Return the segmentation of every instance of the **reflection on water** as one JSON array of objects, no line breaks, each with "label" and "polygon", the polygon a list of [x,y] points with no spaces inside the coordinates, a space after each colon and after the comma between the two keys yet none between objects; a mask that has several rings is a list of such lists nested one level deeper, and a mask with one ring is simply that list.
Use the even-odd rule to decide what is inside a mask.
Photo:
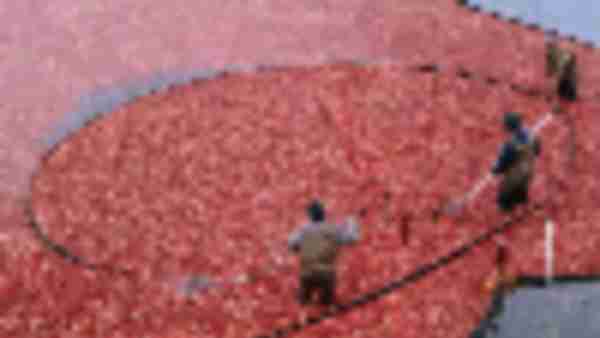
[{"label": "reflection on water", "polygon": [[538,23],[546,29],[555,28],[565,35],[569,35],[574,34],[582,40],[593,41],[600,44],[600,1],[596,0],[577,0],[573,1],[563,0],[469,0],[469,4],[477,4],[487,11],[498,11],[507,17],[519,17],[528,23]]}]

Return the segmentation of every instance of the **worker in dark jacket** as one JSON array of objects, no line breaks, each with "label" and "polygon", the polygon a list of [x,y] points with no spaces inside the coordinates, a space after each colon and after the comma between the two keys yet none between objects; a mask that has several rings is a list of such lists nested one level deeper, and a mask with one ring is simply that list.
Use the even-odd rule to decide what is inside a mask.
[{"label": "worker in dark jacket", "polygon": [[328,305],[335,303],[335,296],[336,278],[335,263],[338,253],[338,248],[343,245],[348,245],[356,242],[359,238],[358,223],[352,222],[347,227],[342,227],[326,222],[324,209],[320,201],[314,201],[306,208],[311,221],[292,233],[288,240],[289,249],[300,254],[300,290],[298,296],[300,304],[305,304],[310,301],[314,291],[319,291],[321,304]]},{"label": "worker in dark jacket", "polygon": [[540,153],[540,142],[526,129],[522,125],[520,114],[511,112],[504,115],[504,124],[506,131],[511,134],[511,138],[503,146],[497,160],[492,169],[494,175],[503,175],[497,199],[498,206],[504,212],[511,212],[518,204],[525,204],[529,203],[528,192],[534,171],[534,160]]},{"label": "worker in dark jacket", "polygon": [[577,63],[575,54],[565,49],[561,49],[555,41],[550,41],[546,43],[546,75],[549,77],[555,77],[557,80],[556,90],[559,97],[564,100],[572,102],[577,100]]}]

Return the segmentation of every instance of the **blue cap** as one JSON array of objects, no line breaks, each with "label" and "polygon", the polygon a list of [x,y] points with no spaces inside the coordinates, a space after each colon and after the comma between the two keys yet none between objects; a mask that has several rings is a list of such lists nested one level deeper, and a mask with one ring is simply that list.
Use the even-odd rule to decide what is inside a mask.
[{"label": "blue cap", "polygon": [[312,201],[307,208],[307,212],[311,220],[316,222],[320,222],[325,220],[325,211],[323,206],[321,202],[317,200]]},{"label": "blue cap", "polygon": [[512,131],[517,130],[521,128],[521,117],[519,113],[515,112],[507,112],[504,117],[504,125],[507,130]]}]

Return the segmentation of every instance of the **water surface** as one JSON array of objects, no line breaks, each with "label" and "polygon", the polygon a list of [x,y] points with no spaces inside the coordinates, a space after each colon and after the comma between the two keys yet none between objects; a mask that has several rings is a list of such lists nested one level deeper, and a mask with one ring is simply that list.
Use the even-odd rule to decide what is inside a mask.
[{"label": "water surface", "polygon": [[486,11],[500,11],[504,16],[511,17],[519,17],[528,23],[538,23],[546,29],[556,28],[564,35],[575,35],[582,40],[587,41],[593,41],[600,45],[600,1],[596,0],[578,0],[574,1],[562,0],[470,0],[469,3],[481,5]]}]

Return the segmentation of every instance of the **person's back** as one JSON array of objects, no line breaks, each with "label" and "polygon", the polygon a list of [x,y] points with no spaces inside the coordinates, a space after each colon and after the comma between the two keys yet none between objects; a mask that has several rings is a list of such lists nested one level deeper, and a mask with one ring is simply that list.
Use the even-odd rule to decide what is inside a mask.
[{"label": "person's back", "polygon": [[308,230],[304,233],[304,237],[300,246],[300,262],[302,271],[332,271],[338,254],[338,248],[339,244],[337,238],[337,230],[335,226],[331,224],[326,223],[315,225],[313,229]]},{"label": "person's back", "polygon": [[534,162],[536,155],[536,151],[537,147],[535,143],[539,142],[525,129],[521,129],[515,134],[509,142],[509,147],[514,149],[515,156],[513,164],[508,167],[505,174],[505,180],[517,184],[522,181],[529,180],[532,178],[534,171]]},{"label": "person's back", "polygon": [[300,289],[298,297],[301,304],[306,304],[315,290],[321,292],[321,304],[332,304],[335,300],[336,273],[335,264],[340,246],[355,243],[359,237],[358,223],[352,222],[347,227],[341,228],[325,221],[325,212],[320,202],[314,201],[307,210],[310,217],[310,222],[305,224],[290,235],[288,242],[290,250],[298,252],[300,257]]},{"label": "person's back", "polygon": [[519,115],[515,113],[507,113],[505,116],[505,129],[512,134],[511,140],[505,143],[492,170],[493,174],[498,175],[502,174],[504,176],[501,183],[497,201],[500,208],[506,212],[512,211],[516,205],[529,203],[528,194],[529,186],[534,174],[534,163],[535,159],[540,153],[540,141],[526,129],[521,126],[521,120]]}]

